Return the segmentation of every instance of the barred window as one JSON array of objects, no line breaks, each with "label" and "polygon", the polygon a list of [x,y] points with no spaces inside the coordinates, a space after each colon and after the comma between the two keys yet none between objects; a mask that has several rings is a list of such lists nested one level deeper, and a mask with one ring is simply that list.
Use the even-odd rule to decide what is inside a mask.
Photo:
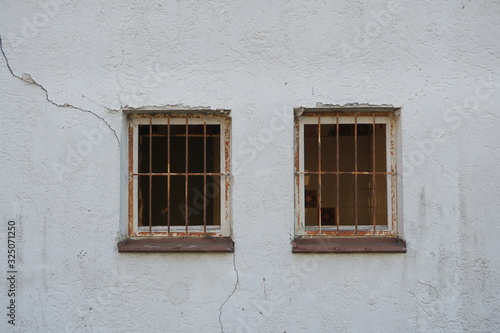
[{"label": "barred window", "polygon": [[295,231],[294,252],[404,252],[406,248],[404,243],[398,236],[396,182],[396,120],[399,109],[383,107],[355,108],[337,108],[297,109],[295,118],[296,134],[296,162],[295,171],[297,213]]},{"label": "barred window", "polygon": [[129,199],[128,238],[119,244],[120,251],[233,251],[233,244],[231,239],[229,199],[230,193],[230,120],[229,111],[184,111],[181,110],[157,113],[132,113],[128,115],[129,126],[128,157],[128,181]]}]

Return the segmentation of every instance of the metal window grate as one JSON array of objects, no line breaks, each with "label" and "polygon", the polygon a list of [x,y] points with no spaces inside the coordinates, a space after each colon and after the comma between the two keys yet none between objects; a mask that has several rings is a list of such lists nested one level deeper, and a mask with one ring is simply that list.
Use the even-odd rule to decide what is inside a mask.
[{"label": "metal window grate", "polygon": [[296,150],[296,178],[298,205],[298,234],[307,235],[340,235],[344,236],[381,235],[394,235],[395,200],[394,122],[393,113],[321,112],[309,112],[296,117]]},{"label": "metal window grate", "polygon": [[229,117],[225,114],[220,115],[150,114],[130,114],[129,146],[129,236],[170,236],[174,237],[191,236],[228,236],[229,156]]}]

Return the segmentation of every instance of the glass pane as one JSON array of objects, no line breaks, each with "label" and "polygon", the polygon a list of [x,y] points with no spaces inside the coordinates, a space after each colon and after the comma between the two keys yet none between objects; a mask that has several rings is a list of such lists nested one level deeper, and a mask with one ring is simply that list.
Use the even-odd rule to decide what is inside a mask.
[{"label": "glass pane", "polygon": [[373,210],[371,206],[372,192],[371,186],[373,185],[372,180],[372,175],[358,175],[357,184],[358,189],[357,192],[357,197],[358,225],[373,225]]},{"label": "glass pane", "polygon": [[150,130],[149,125],[138,125],[138,170],[139,173],[149,173],[149,169],[150,143],[149,138]]},{"label": "glass pane", "polygon": [[372,171],[372,152],[373,148],[372,146],[372,142],[373,124],[358,124],[357,127],[357,170],[361,172],[367,172]]},{"label": "glass pane", "polygon": [[340,171],[345,172],[354,172],[354,154],[355,150],[354,145],[354,124],[341,124],[339,127],[339,152],[340,156],[339,167]]},{"label": "glass pane", "polygon": [[[204,144],[203,125],[189,125],[188,148],[188,173],[204,173]],[[207,154],[208,156],[208,149]]]},{"label": "glass pane", "polygon": [[[201,173],[205,172],[203,162],[204,164],[204,153],[205,155],[204,146],[205,142],[204,137],[204,125],[189,125],[189,135],[188,146],[189,150],[188,163],[189,173]],[[206,171],[207,173],[216,172],[220,172],[220,125],[206,125]]]},{"label": "glass pane", "polygon": [[207,210],[206,217],[207,221],[207,225],[220,225],[221,218],[221,176],[207,176],[206,195]]},{"label": "glass pane", "polygon": [[378,172],[386,172],[391,170],[387,170],[387,165],[386,158],[387,160],[386,139],[386,124],[375,124],[375,163],[376,165],[375,170]]},{"label": "glass pane", "polygon": [[329,124],[327,125],[321,125],[321,163],[322,171],[328,172],[337,171],[337,145],[336,138],[337,140],[336,131],[336,124]]},{"label": "glass pane", "polygon": [[374,200],[372,200],[372,205],[375,206],[375,213],[376,225],[388,225],[388,214],[387,207],[388,201],[387,194],[388,196],[387,189],[388,189],[387,184],[390,179],[391,175],[375,175],[375,183],[373,187],[374,191]]},{"label": "glass pane", "polygon": [[180,226],[185,225],[185,180],[186,176],[171,176],[170,201],[170,215],[171,226]]},{"label": "glass pane", "polygon": [[168,160],[167,159],[167,125],[152,125],[152,132],[153,133],[152,140],[152,173],[166,173],[167,171]]},{"label": "glass pane", "polygon": [[307,125],[307,123],[304,127],[304,171],[318,171],[318,125]]},{"label": "glass pane", "polygon": [[138,190],[139,188],[138,197],[138,226],[149,226],[150,221],[150,217],[152,226],[167,226],[167,221],[168,204],[167,199],[167,176],[151,176],[151,192],[150,189],[150,176],[138,176]]},{"label": "glass pane", "polygon": [[204,192],[204,176],[188,176],[188,207],[189,221],[189,225],[203,225],[203,219],[204,215],[205,205],[206,196]]},{"label": "glass pane", "polygon": [[221,161],[225,161],[221,156],[221,140],[220,125],[207,125],[207,173],[221,173]]},{"label": "glass pane", "polygon": [[351,174],[342,174],[339,178],[339,210],[337,213],[339,216],[339,221],[340,225],[355,225],[354,197],[355,193],[354,189],[355,181],[355,176]]},{"label": "glass pane", "polygon": [[336,225],[337,199],[337,195],[336,191],[337,185],[336,181],[337,179],[337,175],[328,174],[320,176],[322,181],[321,188],[321,225]]},{"label": "glass pane", "polygon": [[149,176],[138,176],[138,226],[149,226]]},{"label": "glass pane", "polygon": [[318,175],[304,175],[304,195],[305,225],[310,226],[318,226],[319,223],[318,216],[319,205],[318,200],[318,188],[319,190],[318,181]]},{"label": "glass pane", "polygon": [[171,155],[170,156],[170,167],[172,173],[185,173],[186,171],[186,125],[171,125],[170,144]]}]

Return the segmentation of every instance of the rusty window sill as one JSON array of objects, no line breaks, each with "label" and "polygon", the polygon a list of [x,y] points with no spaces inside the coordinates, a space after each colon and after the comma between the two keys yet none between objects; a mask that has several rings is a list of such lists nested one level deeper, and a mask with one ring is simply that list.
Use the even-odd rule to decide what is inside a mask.
[{"label": "rusty window sill", "polygon": [[118,243],[118,252],[234,252],[234,243],[231,238],[227,237],[215,238],[189,238],[172,238],[150,239],[126,239]]},{"label": "rusty window sill", "polygon": [[295,253],[406,253],[406,242],[402,239],[391,237],[380,237],[362,238],[358,237],[354,238],[301,238],[296,237],[292,243],[292,252]]}]

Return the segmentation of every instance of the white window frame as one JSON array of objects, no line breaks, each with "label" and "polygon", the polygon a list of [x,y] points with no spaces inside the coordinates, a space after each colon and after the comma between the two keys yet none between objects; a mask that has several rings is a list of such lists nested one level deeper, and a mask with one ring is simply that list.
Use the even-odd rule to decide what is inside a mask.
[{"label": "white window frame", "polygon": [[[157,237],[168,237],[172,238],[185,237],[230,237],[231,233],[230,198],[230,139],[231,123],[228,110],[192,111],[181,111],[154,113],[129,113],[129,132],[128,187],[129,195],[128,238]],[[189,125],[220,125],[220,174],[220,199],[220,225],[206,225],[206,233],[203,226],[188,226],[188,233],[185,226],[151,226],[151,232],[149,226],[138,226],[138,176],[133,175],[138,173],[139,148],[138,143],[139,125],[169,125],[182,125],[186,125],[186,117]]]},{"label": "white window frame", "polygon": [[[340,107],[336,108],[296,108],[295,128],[296,132],[295,143],[296,162],[295,171],[295,182],[296,186],[295,197],[295,236],[300,237],[377,236],[398,236],[397,211],[397,183],[396,164],[397,160],[396,119],[399,114],[399,108],[363,108]],[[375,124],[386,124],[386,172],[391,172],[387,179],[387,226],[377,225],[374,233],[372,225],[358,225],[355,233],[354,223],[350,225],[336,226],[305,226],[305,201],[304,148],[304,124],[318,124],[318,115],[322,124],[337,124],[337,114],[339,124],[355,124],[355,116],[357,124],[372,124],[375,116]]]}]

